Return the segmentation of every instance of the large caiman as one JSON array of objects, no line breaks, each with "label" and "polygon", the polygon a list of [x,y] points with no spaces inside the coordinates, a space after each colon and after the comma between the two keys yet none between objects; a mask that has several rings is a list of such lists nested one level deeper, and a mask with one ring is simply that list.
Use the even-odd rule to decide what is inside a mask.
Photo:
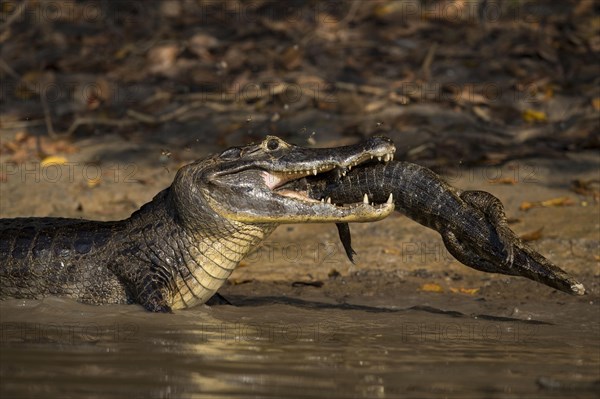
[{"label": "large caiman", "polygon": [[267,136],[261,143],[228,149],[220,154],[184,166],[177,173],[172,184],[125,220],[105,222],[62,218],[26,218],[0,219],[0,298],[42,298],[48,296],[61,296],[92,304],[137,303],[151,311],[167,312],[204,303],[212,297],[244,257],[256,248],[280,223],[326,223],[369,222],[382,219],[393,211],[395,205],[386,201],[376,205],[358,203],[340,206],[308,198],[299,191],[280,188],[288,182],[325,173],[334,169],[345,170],[372,159],[391,160],[396,149],[388,138],[374,137],[354,145],[332,148],[304,148],[290,144],[274,136]]},{"label": "large caiman", "polygon": [[[443,179],[428,168],[409,162],[391,161],[384,164],[365,163],[349,170],[338,170],[288,183],[288,188],[303,191],[312,198],[337,204],[363,200],[365,204],[386,201],[392,192],[395,210],[423,225],[439,232],[448,251],[463,264],[480,271],[525,277],[570,294],[583,295],[586,291],[581,283],[526,244],[509,228],[502,203],[498,198],[485,191],[461,191],[447,184]],[[348,256],[352,260],[353,251],[351,246],[349,226],[345,223],[338,223],[339,234]]]}]

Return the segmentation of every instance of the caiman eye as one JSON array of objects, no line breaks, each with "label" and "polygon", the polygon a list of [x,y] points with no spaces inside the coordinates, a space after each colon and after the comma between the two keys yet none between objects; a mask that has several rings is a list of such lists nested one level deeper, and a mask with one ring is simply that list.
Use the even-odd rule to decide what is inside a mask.
[{"label": "caiman eye", "polygon": [[270,139],[267,143],[267,148],[272,151],[277,149],[279,146],[279,141],[276,139]]}]

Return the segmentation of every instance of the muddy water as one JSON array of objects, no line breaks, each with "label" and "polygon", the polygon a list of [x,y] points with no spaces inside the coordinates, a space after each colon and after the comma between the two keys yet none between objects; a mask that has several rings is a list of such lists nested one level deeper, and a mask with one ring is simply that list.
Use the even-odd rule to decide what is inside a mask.
[{"label": "muddy water", "polygon": [[171,397],[214,398],[270,397],[275,398],[395,398],[446,397],[450,398],[597,397],[600,358],[598,308],[597,304],[547,305],[529,309],[530,314],[517,317],[496,317],[490,309],[478,314],[458,303],[446,304],[439,295],[436,303],[399,308],[361,301],[341,304],[319,297],[296,299],[284,297],[256,299],[232,297],[237,306],[201,307],[168,315],[147,313],[137,306],[88,306],[61,299],[34,301],[9,300],[0,303],[1,398],[8,398],[116,398],[167,398]]}]

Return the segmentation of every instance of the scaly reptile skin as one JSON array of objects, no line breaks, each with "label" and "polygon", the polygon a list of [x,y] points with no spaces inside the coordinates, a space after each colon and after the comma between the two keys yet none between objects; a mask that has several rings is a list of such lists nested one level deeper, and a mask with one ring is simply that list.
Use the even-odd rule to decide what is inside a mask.
[{"label": "scaly reptile skin", "polygon": [[30,218],[0,219],[0,298],[41,298],[51,295],[70,297],[91,304],[118,303],[139,303],[149,310],[162,312],[189,307],[206,302],[226,280],[240,261],[281,223],[366,222],[383,219],[393,211],[393,204],[372,206],[361,203],[342,207],[311,200],[296,191],[276,191],[286,182],[338,168],[353,166],[375,157],[391,160],[395,149],[391,141],[385,138],[372,138],[352,146],[314,149],[295,146],[269,135],[262,143],[229,149],[218,155],[185,166],[179,170],[172,185],[125,220],[109,222],[54,218]]},{"label": "scaly reptile skin", "polygon": [[[309,195],[316,199],[330,198],[333,203],[341,203],[359,201],[367,196],[367,201],[378,203],[385,201],[391,191],[396,210],[421,224],[439,232],[448,251],[463,264],[481,271],[523,276],[571,294],[583,295],[585,290],[582,284],[520,240],[508,226],[502,204],[496,197],[484,191],[460,191],[450,186],[431,170],[413,163],[392,161],[385,164],[363,164],[353,169],[344,177],[332,173],[308,178],[306,182],[294,182],[290,185],[308,185]],[[339,232],[343,242],[349,239],[349,233],[342,228]],[[352,252],[349,244],[344,244],[350,257]]]}]

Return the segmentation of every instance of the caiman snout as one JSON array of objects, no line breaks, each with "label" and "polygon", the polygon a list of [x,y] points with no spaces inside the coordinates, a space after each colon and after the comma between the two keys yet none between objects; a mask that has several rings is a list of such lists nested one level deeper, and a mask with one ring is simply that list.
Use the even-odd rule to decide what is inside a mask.
[{"label": "caiman snout", "polygon": [[[360,201],[348,204],[336,204],[329,201],[321,201],[311,198],[304,190],[284,187],[286,183],[336,170],[344,175],[354,167],[368,161],[387,163],[393,159],[396,148],[390,139],[383,137],[373,137],[353,145],[330,148],[305,148],[288,143],[275,136],[267,136],[261,143],[238,148],[220,155],[225,158],[221,164],[216,159],[215,172],[206,171],[208,185],[204,193],[205,200],[217,214],[230,220],[247,223],[314,223],[337,222],[370,222],[380,220],[388,216],[395,209],[392,201],[377,204]],[[231,158],[239,155],[239,162]]]}]

